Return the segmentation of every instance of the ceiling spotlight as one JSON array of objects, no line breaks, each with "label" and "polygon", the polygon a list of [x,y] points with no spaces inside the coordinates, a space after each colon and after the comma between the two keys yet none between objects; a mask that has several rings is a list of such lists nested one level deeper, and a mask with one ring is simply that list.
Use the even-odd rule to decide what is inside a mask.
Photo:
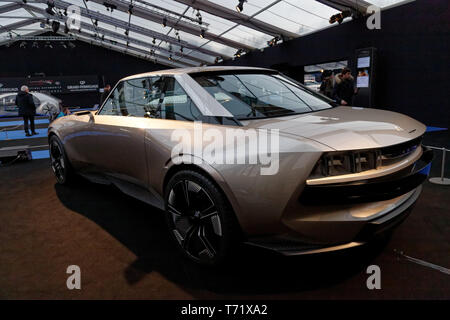
[{"label": "ceiling spotlight", "polygon": [[242,12],[243,10],[244,1],[245,2],[247,2],[247,0],[238,0],[239,2],[237,6],[236,5],[236,9],[238,12]]},{"label": "ceiling spotlight", "polygon": [[202,38],[202,40],[205,36],[205,30],[203,29],[201,29],[200,38]]},{"label": "ceiling spotlight", "polygon": [[55,5],[54,2],[49,0],[46,4],[47,4],[47,8],[45,10],[49,15],[53,15],[55,14],[54,9]]},{"label": "ceiling spotlight", "polygon": [[57,33],[60,27],[60,22],[56,21],[52,21],[52,29],[54,33]]},{"label": "ceiling spotlight", "polygon": [[163,27],[166,27],[167,25],[167,19],[168,18],[164,17],[162,23]]},{"label": "ceiling spotlight", "polygon": [[117,6],[113,4],[106,2],[105,2],[102,4],[106,7],[107,11],[110,11],[112,13],[114,9],[117,9]]},{"label": "ceiling spotlight", "polygon": [[246,52],[242,49],[238,49],[236,53],[233,55],[238,58],[239,58]]},{"label": "ceiling spotlight", "polygon": [[124,33],[126,36],[129,36],[129,31],[127,28]]},{"label": "ceiling spotlight", "polygon": [[96,18],[93,22],[94,26],[96,26],[97,28],[98,24],[98,20]]},{"label": "ceiling spotlight", "polygon": [[168,58],[169,61],[172,61],[173,59],[171,54]]},{"label": "ceiling spotlight", "polygon": [[341,24],[345,18],[349,17],[353,14],[352,13],[350,10],[346,10],[334,15],[330,17],[329,23],[332,24],[336,22],[338,22],[338,24]]},{"label": "ceiling spotlight", "polygon": [[134,5],[130,4],[128,10],[127,9],[128,14],[132,15],[133,13],[133,6]]},{"label": "ceiling spotlight", "polygon": [[202,24],[202,17],[199,9],[198,9],[196,14],[197,20],[198,18],[198,22],[201,26]]},{"label": "ceiling spotlight", "polygon": [[278,44],[278,43],[281,39],[281,38],[277,36],[266,43],[269,45],[267,46],[272,47]]},{"label": "ceiling spotlight", "polygon": [[152,44],[153,43],[155,46],[156,42],[156,38],[153,38]]}]

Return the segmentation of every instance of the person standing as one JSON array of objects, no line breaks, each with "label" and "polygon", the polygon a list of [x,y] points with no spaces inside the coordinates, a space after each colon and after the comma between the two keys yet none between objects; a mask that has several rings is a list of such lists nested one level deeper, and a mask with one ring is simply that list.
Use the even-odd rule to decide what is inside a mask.
[{"label": "person standing", "polygon": [[100,107],[107,98],[110,92],[111,88],[111,87],[108,83],[104,88],[103,92],[101,96],[101,100],[100,105]]},{"label": "person standing", "polygon": [[[36,108],[35,104],[33,100],[33,96],[29,92],[29,88],[25,85],[23,85],[20,92],[17,94],[15,103],[18,107],[19,111],[19,116],[22,116],[24,120],[24,128],[26,136],[28,137],[32,135],[36,135],[35,128],[34,117],[36,113]],[[31,135],[29,131],[28,122],[30,121]]]},{"label": "person standing", "polygon": [[333,89],[334,91],[333,82],[333,75],[331,70],[325,70],[322,74],[322,81],[319,92],[324,95],[332,99],[333,95]]},{"label": "person standing", "polygon": [[349,68],[344,68],[341,73],[337,74],[335,77],[335,82],[334,93],[333,95],[336,102],[340,105],[352,105],[353,101],[353,97],[356,93],[354,82],[354,79]]}]

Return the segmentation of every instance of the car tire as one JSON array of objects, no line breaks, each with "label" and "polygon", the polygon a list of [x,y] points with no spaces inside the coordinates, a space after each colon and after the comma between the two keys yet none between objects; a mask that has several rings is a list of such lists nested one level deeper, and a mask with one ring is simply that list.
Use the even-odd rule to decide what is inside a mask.
[{"label": "car tire", "polygon": [[66,185],[70,184],[73,180],[74,176],[74,171],[71,166],[64,148],[60,140],[56,135],[51,135],[49,142],[49,148],[51,164],[51,167],[58,183],[62,185]]},{"label": "car tire", "polygon": [[169,231],[177,246],[186,257],[195,262],[204,265],[219,265],[231,256],[236,245],[239,241],[241,232],[237,220],[231,207],[221,190],[206,176],[198,172],[190,170],[184,170],[176,173],[169,181],[165,189],[165,204],[166,218]]}]

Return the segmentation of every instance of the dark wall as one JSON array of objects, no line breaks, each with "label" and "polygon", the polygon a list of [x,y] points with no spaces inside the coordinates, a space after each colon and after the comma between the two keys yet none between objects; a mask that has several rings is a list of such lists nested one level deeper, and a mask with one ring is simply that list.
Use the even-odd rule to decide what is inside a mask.
[{"label": "dark wall", "polygon": [[450,121],[450,58],[450,0],[417,0],[417,1],[381,12],[381,30],[367,30],[365,19],[356,20],[290,41],[271,48],[266,48],[263,52],[255,51],[233,61],[224,61],[225,65],[244,65],[276,68],[289,73],[293,78],[303,78],[303,66],[318,63],[347,59],[353,64],[355,51],[359,48],[374,47],[378,49],[378,70],[376,107],[405,113],[429,125],[450,127]]},{"label": "dark wall", "polygon": [[[44,42],[39,42],[39,48],[32,48],[32,42],[29,41],[26,49],[20,47],[21,40],[8,47],[4,46],[0,46],[0,77],[24,77],[38,73],[44,73],[48,76],[53,76],[62,75],[66,76],[75,75],[98,75],[101,87],[103,84],[103,79],[113,86],[120,79],[126,76],[138,73],[147,72],[164,69],[168,67],[131,56],[125,54],[89,44],[81,41],[73,41],[76,47],[72,49],[62,47],[59,42],[53,43],[53,49],[48,48],[44,48]],[[78,93],[76,94],[62,94],[57,96],[62,99],[64,104],[71,106],[92,106],[100,101],[100,93]]]}]

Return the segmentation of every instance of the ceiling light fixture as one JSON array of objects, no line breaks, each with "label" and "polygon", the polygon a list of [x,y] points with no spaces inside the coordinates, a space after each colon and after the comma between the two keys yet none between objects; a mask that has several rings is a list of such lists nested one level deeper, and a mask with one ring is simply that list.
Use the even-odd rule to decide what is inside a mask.
[{"label": "ceiling light fixture", "polygon": [[243,10],[244,1],[245,2],[247,2],[247,0],[239,0],[239,2],[237,6],[236,5],[236,9],[238,12],[242,12]]}]

